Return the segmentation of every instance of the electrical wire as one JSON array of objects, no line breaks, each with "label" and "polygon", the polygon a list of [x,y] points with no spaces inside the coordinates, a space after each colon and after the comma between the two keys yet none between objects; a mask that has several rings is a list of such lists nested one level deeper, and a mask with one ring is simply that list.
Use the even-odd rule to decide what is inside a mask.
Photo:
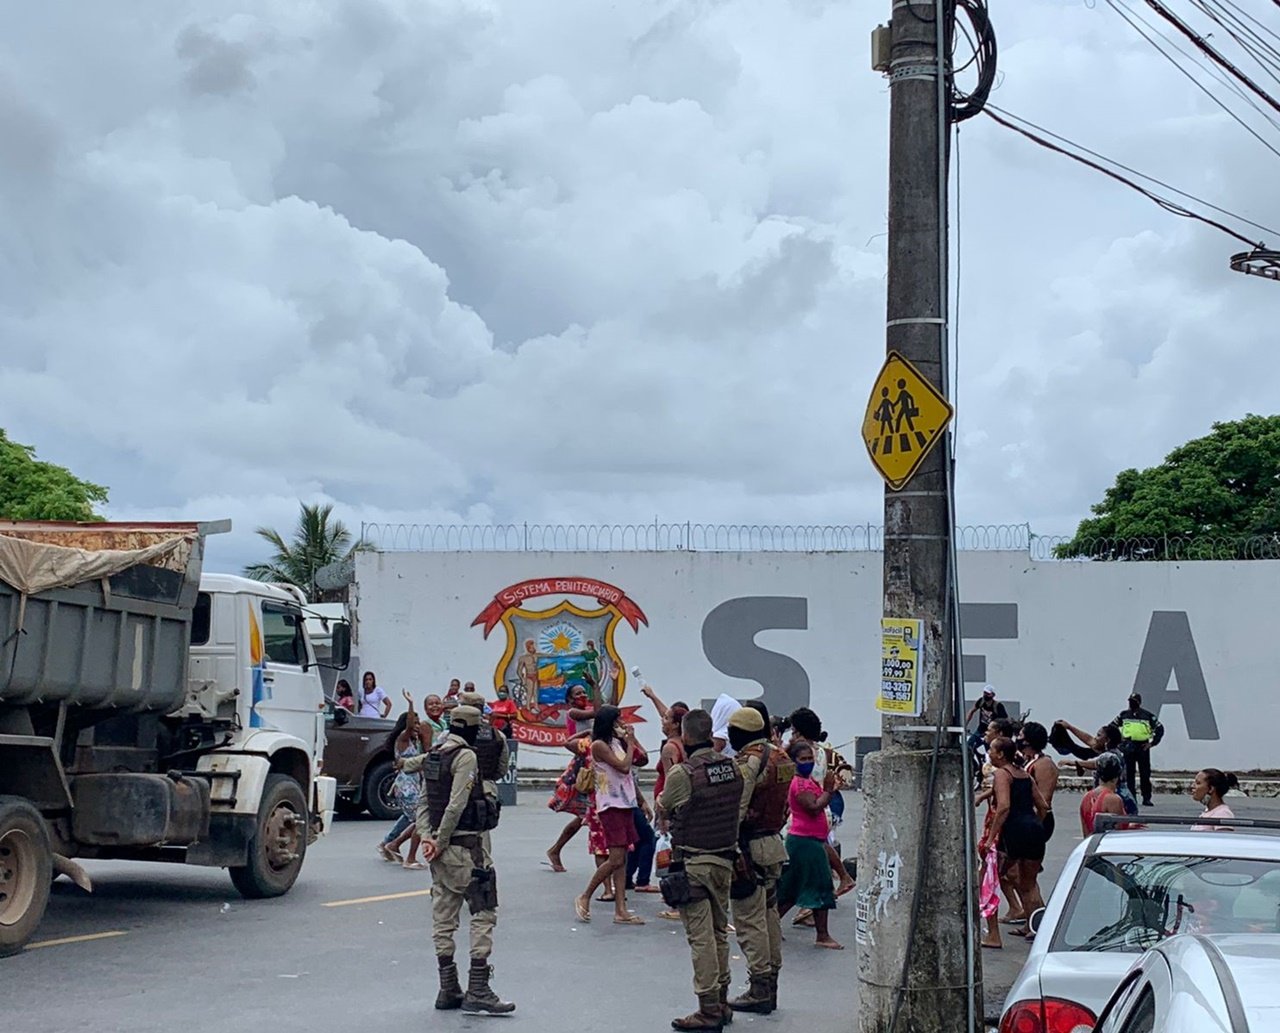
[{"label": "electrical wire", "polygon": [[1181,196],[1197,204],[1226,216],[1235,221],[1280,238],[1280,230],[1261,224],[1169,184],[1155,177],[1142,172],[1038,125],[1030,120],[1014,114],[995,105],[989,105],[990,109],[1031,129],[1063,144]]},{"label": "electrical wire", "polygon": [[994,121],[1045,148],[1074,160],[1128,186],[1172,214],[1202,222],[1217,229],[1231,237],[1252,247],[1258,247],[1258,243],[1215,220],[1191,210],[1157,194],[1123,175],[1090,159],[1075,153],[1019,125],[988,108],[985,113]]},{"label": "electrical wire", "polygon": [[1159,0],[1145,0],[1146,4],[1161,17],[1172,25],[1193,44],[1196,48],[1229,73],[1278,112],[1280,112],[1280,102],[1271,96],[1250,77],[1218,51]]},{"label": "electrical wire", "polygon": [[[973,48],[973,57],[961,67],[948,72],[950,120],[954,123],[962,122],[980,113],[995,85],[997,64],[997,42],[985,0],[951,0],[953,7],[951,23],[959,26]],[[977,82],[970,92],[961,91],[955,84],[955,76],[976,62],[978,69]],[[955,32],[949,32],[949,48],[954,66]],[[956,16],[962,11],[973,32],[971,36]]]},{"label": "electrical wire", "polygon": [[[1176,51],[1184,57],[1189,56],[1159,32],[1131,14],[1114,0],[1107,0],[1108,5],[1151,45],[1212,101],[1259,142],[1280,159],[1280,150],[1268,141],[1252,126],[1226,104],[1152,37],[1152,35],[1164,40]],[[1270,121],[1270,117],[1255,106],[1255,109]],[[1239,89],[1231,83],[1232,88]],[[1280,0],[1275,1],[1280,5]]]},{"label": "electrical wire", "polygon": [[1257,36],[1235,16],[1223,9],[1216,9],[1209,0],[1191,0],[1191,3],[1207,17],[1226,31],[1242,50],[1250,56],[1267,75],[1280,85],[1280,51]]}]

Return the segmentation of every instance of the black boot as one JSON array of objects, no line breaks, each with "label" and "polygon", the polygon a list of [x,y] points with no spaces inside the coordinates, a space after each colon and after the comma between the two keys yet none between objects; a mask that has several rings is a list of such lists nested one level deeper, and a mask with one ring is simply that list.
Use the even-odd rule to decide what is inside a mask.
[{"label": "black boot", "polygon": [[673,1029],[687,1033],[720,1033],[724,1024],[720,1010],[718,993],[698,997],[699,1007],[697,1011],[688,1016],[673,1020],[671,1024]]},{"label": "black boot", "polygon": [[498,1015],[511,1014],[515,1009],[515,1004],[500,1000],[490,987],[489,983],[493,970],[486,959],[472,958],[470,967],[468,988],[461,1004],[462,1011]]},{"label": "black boot", "polygon": [[750,980],[750,986],[747,993],[728,1002],[732,1010],[760,1014],[771,1014],[774,1008],[771,998],[771,987],[769,975],[751,975]]},{"label": "black boot", "polygon": [[779,970],[775,970],[769,975],[768,980],[770,1000],[770,1007],[771,1011],[776,1011],[778,1007],[778,1002],[777,998]]},{"label": "black boot", "polygon": [[454,1010],[459,1008],[463,1005],[464,996],[459,980],[457,967],[452,956],[439,956],[438,961],[440,988],[435,1003],[435,1009],[440,1010]]},{"label": "black boot", "polygon": [[720,1013],[724,1025],[730,1025],[733,1021],[733,1009],[730,1004],[728,999],[729,987],[727,984],[720,986],[719,997]]}]

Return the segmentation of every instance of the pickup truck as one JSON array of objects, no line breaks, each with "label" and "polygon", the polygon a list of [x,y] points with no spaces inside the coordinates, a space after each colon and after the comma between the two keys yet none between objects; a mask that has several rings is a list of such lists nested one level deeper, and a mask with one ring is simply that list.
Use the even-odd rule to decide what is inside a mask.
[{"label": "pickup truck", "polygon": [[400,809],[393,798],[391,790],[395,779],[393,748],[386,742],[395,725],[395,720],[356,716],[341,708],[331,707],[326,725],[326,743],[324,757],[324,772],[337,781],[337,811],[342,816],[354,816],[367,809],[375,818],[392,821],[400,816]]}]

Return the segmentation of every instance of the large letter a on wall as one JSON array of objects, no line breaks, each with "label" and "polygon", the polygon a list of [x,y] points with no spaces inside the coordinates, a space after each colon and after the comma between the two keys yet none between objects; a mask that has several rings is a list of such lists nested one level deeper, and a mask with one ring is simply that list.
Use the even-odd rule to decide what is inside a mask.
[{"label": "large letter a on wall", "polygon": [[755,643],[755,636],[760,632],[773,629],[807,630],[807,599],[802,597],[742,597],[725,601],[709,612],[704,620],[702,638],[704,653],[714,668],[729,676],[758,682],[763,690],[762,696],[771,713],[784,715],[810,703],[810,683],[806,670],[794,658],[763,648]]},{"label": "large letter a on wall", "polygon": [[[1183,611],[1155,611],[1152,615],[1133,689],[1142,695],[1144,706],[1159,716],[1163,706],[1180,705],[1189,738],[1193,740],[1216,740],[1220,738],[1205,679],[1192,634],[1187,613]],[[1176,691],[1170,684],[1176,678]]]}]

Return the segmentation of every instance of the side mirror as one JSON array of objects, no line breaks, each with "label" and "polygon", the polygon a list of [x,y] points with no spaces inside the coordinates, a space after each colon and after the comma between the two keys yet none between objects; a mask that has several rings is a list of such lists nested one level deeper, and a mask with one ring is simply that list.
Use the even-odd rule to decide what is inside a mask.
[{"label": "side mirror", "polygon": [[334,623],[331,634],[331,656],[328,666],[336,670],[345,670],[349,666],[351,655],[351,624],[346,621]]},{"label": "side mirror", "polygon": [[349,713],[346,708],[332,705],[333,717],[335,725],[341,727],[348,723],[349,717]]},{"label": "side mirror", "polygon": [[1046,909],[1042,907],[1032,912],[1028,919],[1028,928],[1033,935],[1038,934],[1041,924],[1042,924]]}]

